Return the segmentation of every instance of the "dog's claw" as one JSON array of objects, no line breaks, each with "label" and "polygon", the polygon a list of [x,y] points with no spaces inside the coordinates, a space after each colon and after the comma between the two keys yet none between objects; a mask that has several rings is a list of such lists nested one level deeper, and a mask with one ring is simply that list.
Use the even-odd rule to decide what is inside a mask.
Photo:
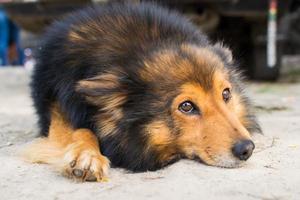
[{"label": "dog's claw", "polygon": [[97,179],[90,170],[85,178],[86,181],[91,181],[92,182],[97,181]]},{"label": "dog's claw", "polygon": [[74,160],[70,162],[70,167],[73,168],[74,168],[76,164],[76,160]]}]

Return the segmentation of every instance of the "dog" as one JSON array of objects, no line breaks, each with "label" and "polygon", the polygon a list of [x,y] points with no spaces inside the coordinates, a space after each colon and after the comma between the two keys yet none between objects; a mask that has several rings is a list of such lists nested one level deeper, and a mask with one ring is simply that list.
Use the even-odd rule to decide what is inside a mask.
[{"label": "dog", "polygon": [[233,59],[230,49],[219,43],[213,43],[194,25],[187,19],[178,13],[151,3],[127,4],[114,4],[90,7],[70,15],[63,20],[54,23],[46,32],[37,52],[37,63],[33,72],[31,85],[33,102],[39,121],[40,132],[43,137],[38,139],[29,146],[26,152],[27,157],[31,162],[51,164],[67,176],[81,181],[102,181],[106,179],[110,164],[115,167],[120,167],[135,172],[156,170],[175,162],[182,158],[197,160],[208,165],[230,168],[238,167],[250,157],[255,146],[251,139],[252,133],[261,131],[250,102],[244,91],[241,76]]}]

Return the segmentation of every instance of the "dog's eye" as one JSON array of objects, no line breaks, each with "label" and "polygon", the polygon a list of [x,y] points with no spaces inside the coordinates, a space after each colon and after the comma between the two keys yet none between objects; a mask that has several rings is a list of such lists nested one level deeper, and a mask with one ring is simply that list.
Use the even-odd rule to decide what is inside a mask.
[{"label": "dog's eye", "polygon": [[231,93],[229,88],[227,88],[223,90],[222,94],[224,102],[227,103],[231,98]]},{"label": "dog's eye", "polygon": [[194,114],[198,113],[198,111],[194,105],[191,101],[186,101],[180,104],[178,109],[183,113],[188,114]]}]

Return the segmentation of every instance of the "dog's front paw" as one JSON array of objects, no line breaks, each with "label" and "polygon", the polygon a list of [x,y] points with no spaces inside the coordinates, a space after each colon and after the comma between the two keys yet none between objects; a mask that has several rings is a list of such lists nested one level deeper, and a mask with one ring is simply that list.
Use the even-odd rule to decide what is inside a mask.
[{"label": "dog's front paw", "polygon": [[98,151],[100,150],[87,146],[85,143],[77,142],[71,144],[67,147],[66,152],[64,158],[64,163],[63,172],[68,176],[77,180],[82,181],[94,181],[101,182],[107,180],[107,174],[109,167],[109,160]]}]

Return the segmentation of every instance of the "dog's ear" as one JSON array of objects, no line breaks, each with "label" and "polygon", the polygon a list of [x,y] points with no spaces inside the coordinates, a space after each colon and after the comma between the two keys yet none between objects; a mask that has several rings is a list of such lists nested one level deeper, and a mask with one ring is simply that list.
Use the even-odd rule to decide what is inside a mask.
[{"label": "dog's ear", "polygon": [[227,47],[223,45],[224,44],[219,42],[213,45],[213,51],[219,55],[225,62],[231,64],[233,62],[233,58],[232,51]]},{"label": "dog's ear", "polygon": [[118,104],[118,105],[125,101],[127,93],[126,92],[124,88],[120,82],[120,80],[119,76],[113,73],[105,73],[101,75],[100,75],[90,78],[82,80],[78,82],[76,87],[76,91],[84,96],[91,103],[95,105],[98,105],[107,106],[107,104]]},{"label": "dog's ear", "polygon": [[76,91],[86,96],[91,97],[95,97],[105,94],[103,93],[112,92],[113,90],[117,90],[119,87],[119,85],[118,76],[114,74],[109,73],[105,73],[105,74],[100,75],[90,78],[79,81],[76,87]]}]

